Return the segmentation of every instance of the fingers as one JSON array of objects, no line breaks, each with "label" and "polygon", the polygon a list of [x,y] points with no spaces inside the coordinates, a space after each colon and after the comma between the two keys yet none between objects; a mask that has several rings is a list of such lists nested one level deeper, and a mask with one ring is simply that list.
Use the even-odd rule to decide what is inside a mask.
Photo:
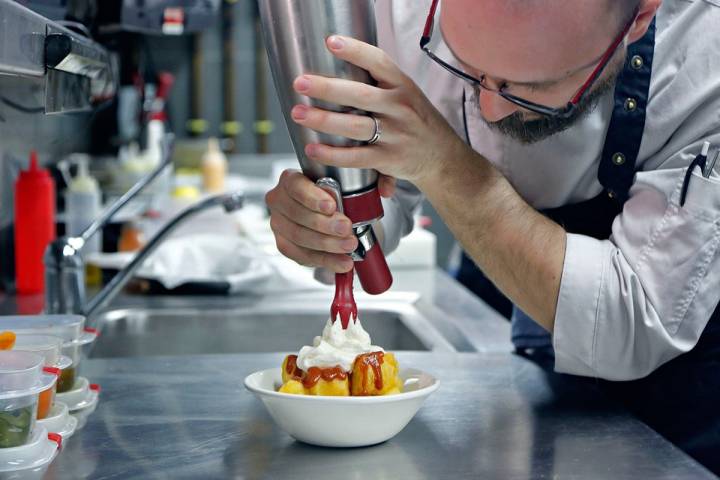
[{"label": "fingers", "polygon": [[271,227],[276,239],[277,247],[282,254],[303,265],[318,267],[324,267],[339,273],[346,272],[352,268],[352,259],[346,254],[356,250],[358,241],[353,234],[351,222],[347,217],[336,211],[335,201],[331,196],[297,171],[288,170],[283,173],[277,186],[266,195],[266,201],[271,212]]},{"label": "fingers", "polygon": [[375,123],[371,117],[352,114],[343,114],[305,106],[306,105],[296,105],[291,112],[294,121],[299,124],[305,127],[328,134],[341,136],[358,141],[367,141],[372,138],[375,133]]},{"label": "fingers", "polygon": [[[350,220],[345,216],[337,212],[331,214],[321,213],[308,207],[308,204],[317,206],[318,202],[314,198],[318,196],[330,195],[310,182],[309,190],[316,189],[321,192],[307,192],[303,181],[296,177],[290,179],[281,180],[280,184],[266,195],[266,202],[273,216],[279,214],[293,221],[294,223],[319,233],[342,238],[350,237],[352,233],[352,225]],[[329,200],[332,202],[331,209],[335,210],[334,200]]]},{"label": "fingers", "polygon": [[292,87],[300,94],[333,104],[346,106],[377,113],[390,113],[388,109],[389,103],[386,99],[386,91],[380,88],[360,82],[336,78],[329,78],[312,75],[303,75],[295,79]]},{"label": "fingers", "polygon": [[351,63],[368,71],[377,81],[386,83],[392,86],[399,86],[407,82],[407,77],[384,51],[376,47],[352,38],[336,35],[331,35],[327,40],[328,49],[337,57]]},{"label": "fingers", "polygon": [[343,254],[326,253],[313,250],[298,246],[283,236],[276,234],[276,242],[278,250],[284,255],[302,265],[310,267],[323,267],[338,273],[343,273],[349,271],[353,268],[353,262],[351,258]]},{"label": "fingers", "polygon": [[305,152],[308,158],[317,161],[326,165],[349,168],[365,168],[378,169],[376,164],[378,156],[376,146],[348,147],[336,147],[319,144],[310,144],[305,147]]},{"label": "fingers", "polygon": [[278,212],[274,212],[270,220],[271,228],[274,233],[288,239],[292,239],[292,242],[297,246],[318,251],[333,253],[345,254],[353,252],[357,248],[358,240],[354,235],[347,237],[339,237],[335,235],[328,235],[306,227]]},{"label": "fingers", "polygon": [[330,215],[336,211],[337,207],[336,202],[330,194],[317,186],[300,172],[295,170],[285,170],[281,175],[279,185],[277,185],[287,192],[291,198],[309,210],[327,215]]}]

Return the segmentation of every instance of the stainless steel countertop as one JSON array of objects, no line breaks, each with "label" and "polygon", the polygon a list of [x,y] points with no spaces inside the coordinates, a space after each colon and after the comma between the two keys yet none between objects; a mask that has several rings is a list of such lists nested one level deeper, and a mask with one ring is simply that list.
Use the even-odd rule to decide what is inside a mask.
[{"label": "stainless steel countertop", "polygon": [[383,479],[547,478],[614,479],[714,478],[711,474],[641,423],[607,401],[594,389],[573,384],[543,371],[523,358],[504,353],[446,354],[409,352],[398,355],[401,364],[425,369],[441,379],[441,387],[426,403],[406,429],[393,439],[376,447],[343,450],[313,447],[296,442],[275,426],[260,402],[241,385],[246,374],[281,363],[282,354],[261,354],[93,360],[85,365],[85,374],[103,386],[100,403],[84,430],[69,440],[67,448],[53,464],[49,478],[62,479],[204,478]]},{"label": "stainless steel countertop", "polygon": [[[346,450],[324,449],[297,443],[274,425],[261,403],[241,386],[246,374],[280,364],[283,354],[254,354],[85,360],[81,374],[103,387],[99,405],[84,430],[69,440],[64,451],[52,465],[48,479],[217,478],[263,479],[268,478],[430,479],[447,478],[603,478],[715,478],[712,474],[636,419],[603,397],[589,382],[576,383],[568,377],[547,373],[528,360],[512,355],[507,322],[443,272],[427,270],[395,270],[395,292],[417,292],[419,310],[435,309],[465,334],[480,353],[399,353],[400,363],[427,370],[441,379],[441,386],[402,433],[390,441],[375,447]],[[109,309],[140,307],[154,309],[196,308],[232,309],[267,301],[263,298],[238,296],[152,297],[121,295]],[[0,313],[14,313],[35,304],[31,299],[0,298]]]}]

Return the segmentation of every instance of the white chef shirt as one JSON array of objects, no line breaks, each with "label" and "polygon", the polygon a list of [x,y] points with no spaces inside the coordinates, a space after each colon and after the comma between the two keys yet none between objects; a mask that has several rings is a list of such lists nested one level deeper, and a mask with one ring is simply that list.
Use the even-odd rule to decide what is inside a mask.
[{"label": "white chef shirt", "polygon": [[[693,174],[685,206],[679,207],[680,188],[686,169],[705,141],[712,142],[711,154],[720,147],[720,0],[665,0],[657,15],[656,45],[645,129],[636,166],[638,171],[622,213],[615,219],[609,241],[569,233],[553,334],[557,371],[614,380],[628,380],[644,377],[661,365],[694,347],[720,299],[720,179]],[[473,148],[495,165],[525,200],[536,209],[552,208],[593,198],[603,190],[596,176],[612,111],[613,95],[608,93],[595,111],[568,130],[534,145],[524,145],[490,130],[482,121],[470,87],[425,57],[418,44],[431,0],[377,0],[379,44],[422,89],[459,135],[465,136],[462,109],[463,89],[467,90],[467,128]],[[408,182],[401,182],[396,197],[385,202],[383,247],[390,252],[412,227],[412,213],[423,196]],[[453,59],[446,46],[437,47],[442,59]]]}]

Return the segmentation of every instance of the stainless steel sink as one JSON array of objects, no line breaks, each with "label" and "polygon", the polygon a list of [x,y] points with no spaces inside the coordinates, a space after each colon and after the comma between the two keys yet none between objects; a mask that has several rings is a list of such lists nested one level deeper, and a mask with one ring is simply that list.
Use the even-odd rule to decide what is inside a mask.
[{"label": "stainless steel sink", "polygon": [[[300,346],[311,344],[315,336],[320,334],[329,313],[316,307],[319,303],[299,300],[288,300],[234,309],[215,309],[189,308],[138,309],[132,308],[110,311],[100,317],[98,322],[103,332],[89,356],[97,358],[261,352],[296,352]],[[423,315],[411,301],[365,301],[362,313],[363,326],[372,336],[373,343],[391,351],[410,350],[466,351],[471,349],[461,341],[454,344]]]}]

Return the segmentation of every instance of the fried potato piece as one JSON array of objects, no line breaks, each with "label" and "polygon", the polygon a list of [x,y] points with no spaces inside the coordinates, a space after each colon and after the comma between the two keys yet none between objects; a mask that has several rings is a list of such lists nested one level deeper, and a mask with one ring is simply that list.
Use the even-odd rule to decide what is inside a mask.
[{"label": "fried potato piece", "polygon": [[309,388],[306,388],[306,395],[325,396],[350,396],[350,385],[348,375],[343,379],[335,379],[331,380],[319,379],[314,385]]},{"label": "fried potato piece", "polygon": [[283,393],[299,395],[306,395],[305,389],[301,381],[292,379],[284,383],[279,390],[279,392]]},{"label": "fried potato piece", "polygon": [[402,392],[402,382],[398,375],[399,369],[397,361],[392,353],[373,352],[367,354],[359,355],[356,359],[353,368],[351,380],[351,395],[356,396],[372,396],[396,394]]},{"label": "fried potato piece", "polygon": [[287,355],[282,364],[282,380],[283,384],[287,383],[289,380],[296,379],[301,379],[305,373],[297,367],[297,355]]},{"label": "fried potato piece", "polygon": [[307,373],[297,367],[297,355],[289,355],[284,360],[282,366],[282,378],[283,384],[278,392],[293,394],[323,396],[349,396],[350,390],[348,374],[344,372],[338,367],[322,369],[316,367],[310,368]]}]

